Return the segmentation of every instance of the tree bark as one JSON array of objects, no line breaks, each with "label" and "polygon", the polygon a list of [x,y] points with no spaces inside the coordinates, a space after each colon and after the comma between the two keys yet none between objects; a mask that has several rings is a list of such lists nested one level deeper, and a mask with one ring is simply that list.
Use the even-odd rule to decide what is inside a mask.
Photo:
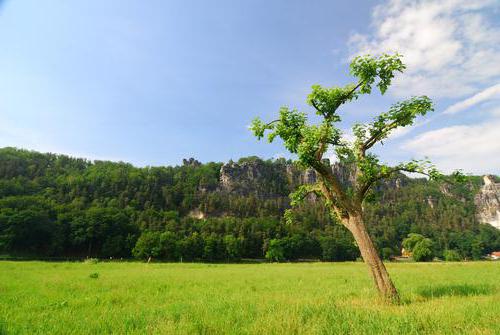
[{"label": "tree bark", "polygon": [[364,261],[369,267],[377,288],[381,296],[385,299],[395,303],[399,303],[399,295],[383,263],[380,258],[374,245],[367,231],[361,216],[357,215],[353,216],[350,216],[346,225],[352,234],[358,246]]}]

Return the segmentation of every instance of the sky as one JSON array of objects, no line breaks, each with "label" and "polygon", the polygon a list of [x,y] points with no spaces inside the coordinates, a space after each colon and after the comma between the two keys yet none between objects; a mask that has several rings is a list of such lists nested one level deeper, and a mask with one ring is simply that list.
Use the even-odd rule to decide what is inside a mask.
[{"label": "sky", "polygon": [[312,84],[343,85],[353,81],[348,72],[349,60],[356,55],[368,53],[398,52],[404,55],[407,71],[397,77],[387,94],[366,96],[340,110],[343,121],[341,125],[347,137],[352,136],[349,129],[353,122],[367,122],[400,100],[416,95],[428,95],[435,102],[435,111],[406,129],[399,129],[376,151],[386,163],[396,163],[415,158],[429,158],[446,173],[459,168],[468,174],[500,173],[500,0],[381,1],[275,0],[230,1],[180,0],[176,1],[76,0],[20,1],[0,0],[0,147],[10,146],[92,159],[127,161],[139,166],[181,164],[183,158],[193,157],[203,162],[236,160],[241,157],[255,155],[265,158],[290,157],[278,142],[271,144],[257,141],[247,128],[254,116],[272,120],[282,105],[313,113],[304,102]]}]

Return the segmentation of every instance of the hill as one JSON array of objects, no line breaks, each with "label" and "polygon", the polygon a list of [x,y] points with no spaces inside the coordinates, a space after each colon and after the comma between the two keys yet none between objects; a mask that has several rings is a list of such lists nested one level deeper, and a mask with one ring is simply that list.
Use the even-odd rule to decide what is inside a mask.
[{"label": "hill", "polygon": [[[203,164],[193,159],[184,160],[181,166],[151,167],[138,168],[123,162],[96,161],[3,147],[0,151],[0,253],[29,257],[151,257],[172,260],[238,260],[242,258],[262,258],[271,247],[280,251],[282,259],[312,258],[326,260],[352,260],[359,256],[350,234],[332,219],[320,200],[312,198],[304,205],[296,209],[294,222],[287,224],[282,218],[283,211],[289,207],[288,195],[297,185],[314,181],[316,177],[313,171],[302,170],[291,162],[283,159],[263,160],[257,157],[242,158],[237,162]],[[367,210],[366,220],[378,249],[385,258],[399,254],[402,240],[411,232],[423,234],[433,240],[436,255],[441,255],[447,249],[457,250],[463,258],[477,258],[500,247],[500,231],[482,221],[495,220],[495,177],[491,176],[485,184],[480,176],[470,176],[464,185],[448,185],[400,176],[379,186],[373,200],[365,205]],[[332,168],[347,185],[352,177],[345,167],[333,163]]]}]

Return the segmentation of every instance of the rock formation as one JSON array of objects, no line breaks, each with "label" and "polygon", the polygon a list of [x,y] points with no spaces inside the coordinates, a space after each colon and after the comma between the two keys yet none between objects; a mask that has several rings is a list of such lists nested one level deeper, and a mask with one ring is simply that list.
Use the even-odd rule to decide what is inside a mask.
[{"label": "rock formation", "polygon": [[293,173],[289,177],[286,171],[290,171],[286,163],[275,165],[260,159],[252,157],[236,163],[231,161],[221,166],[220,173],[219,191],[242,195],[247,195],[252,194],[263,197],[286,196],[290,191],[290,185],[295,182]]},{"label": "rock formation", "polygon": [[188,166],[197,167],[203,165],[199,161],[193,158],[188,158],[190,159],[183,159],[183,164],[184,166]]},{"label": "rock formation", "polygon": [[479,221],[484,223],[488,223],[496,228],[500,229],[500,183],[496,182],[495,177],[490,175],[485,175],[483,179],[484,184],[479,192],[475,195],[476,214]]},{"label": "rock formation", "polygon": [[[233,193],[244,195],[252,194],[269,197],[270,196],[286,196],[298,186],[304,184],[311,184],[316,182],[318,177],[316,173],[313,169],[302,169],[287,160],[278,165],[267,162],[257,158],[253,158],[236,163],[231,161],[221,166],[219,191]],[[352,183],[355,177],[353,171],[347,167],[335,161],[331,166],[333,172],[344,186]],[[384,187],[399,188],[406,183],[407,176],[401,175],[384,183]],[[328,160],[324,162],[330,164]]]}]

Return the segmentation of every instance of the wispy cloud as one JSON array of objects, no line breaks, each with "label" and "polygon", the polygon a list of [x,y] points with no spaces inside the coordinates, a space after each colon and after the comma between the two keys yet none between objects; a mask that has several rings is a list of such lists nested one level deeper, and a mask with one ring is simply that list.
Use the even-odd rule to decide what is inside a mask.
[{"label": "wispy cloud", "polygon": [[403,143],[402,148],[411,152],[419,157],[428,157],[432,160],[442,169],[449,172],[458,168],[462,169],[467,172],[476,173],[490,173],[493,171],[500,172],[500,131],[500,113],[497,111],[492,111],[492,118],[488,121],[473,125],[460,125],[447,127],[423,133],[415,138]]},{"label": "wispy cloud", "polygon": [[500,98],[500,83],[495,85],[487,88],[477,93],[471,97],[456,103],[447,108],[444,112],[444,114],[454,114],[467,109],[473,106],[492,99]]},{"label": "wispy cloud", "polygon": [[494,24],[487,12],[499,8],[500,2],[489,0],[448,0],[412,1],[392,0],[375,7],[373,18],[374,35],[353,34],[350,39],[351,54],[394,52],[402,53],[408,66],[406,74],[396,79],[393,92],[400,97],[414,94],[426,94],[435,97],[462,97],[476,92],[500,76],[500,26]]}]

